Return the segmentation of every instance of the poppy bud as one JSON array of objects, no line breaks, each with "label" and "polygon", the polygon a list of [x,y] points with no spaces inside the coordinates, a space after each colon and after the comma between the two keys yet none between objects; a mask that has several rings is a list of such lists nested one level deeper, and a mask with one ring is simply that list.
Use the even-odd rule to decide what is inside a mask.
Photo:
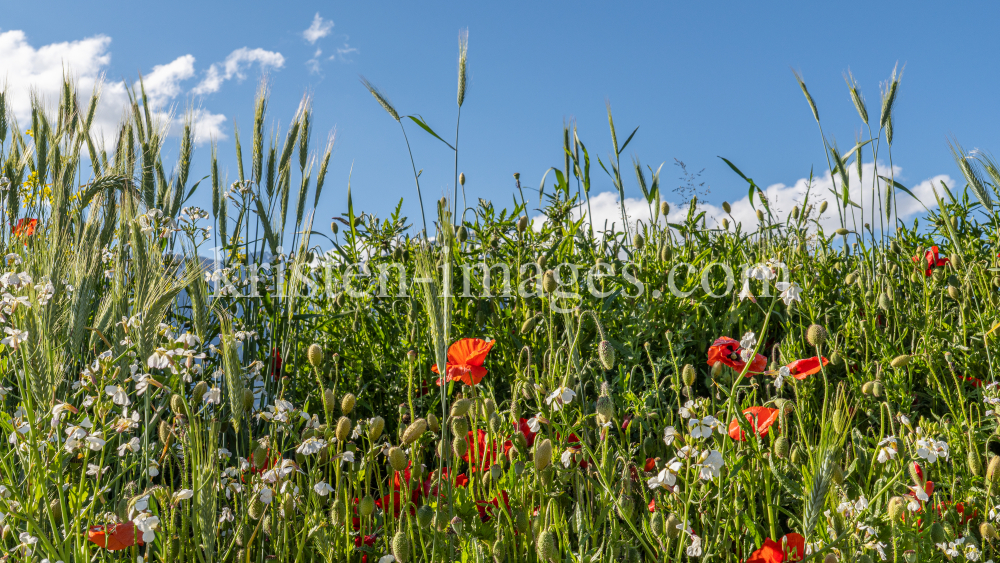
[{"label": "poppy bud", "polygon": [[930,528],[930,535],[932,542],[936,544],[945,542],[946,538],[946,534],[944,528],[940,522],[934,522]]},{"label": "poppy bud", "polygon": [[909,364],[910,360],[910,356],[905,354],[895,357],[890,363],[891,367],[896,368],[904,368]]},{"label": "poppy bud", "polygon": [[982,538],[989,542],[994,541],[998,539],[998,534],[996,530],[992,524],[988,522],[983,522],[980,526],[980,533]]},{"label": "poppy bud", "polygon": [[285,519],[291,519],[294,517],[295,509],[295,505],[294,498],[290,492],[285,496],[282,507]]},{"label": "poppy bud", "polygon": [[660,259],[665,262],[670,261],[672,254],[672,248],[668,242],[660,251]]},{"label": "poppy bud", "polygon": [[848,229],[844,228],[839,228],[835,230],[836,234],[842,236],[846,236],[850,232]]},{"label": "poppy bud", "polygon": [[361,517],[368,517],[373,513],[375,508],[375,504],[373,499],[369,494],[360,501],[359,506],[359,513]]},{"label": "poppy bud", "polygon": [[452,404],[451,413],[451,417],[463,417],[468,413],[472,406],[472,400],[467,398],[459,399]]},{"label": "poppy bud", "polygon": [[427,423],[428,423],[428,427],[431,431],[437,433],[440,429],[440,425],[439,420],[434,413],[428,413],[426,417]]},{"label": "poppy bud", "polygon": [[245,389],[243,393],[243,397],[242,404],[245,411],[249,411],[253,408],[255,400],[254,393],[249,389]]},{"label": "poppy bud", "polygon": [[191,399],[194,404],[199,404],[208,390],[208,386],[206,382],[200,380],[195,386],[192,391]]},{"label": "poppy bud", "polygon": [[827,553],[825,557],[824,558],[824,563],[839,563],[839,559],[838,559],[837,555],[831,552],[832,553]]},{"label": "poppy bud", "polygon": [[535,445],[534,461],[536,472],[540,472],[546,468],[551,463],[552,455],[552,444],[549,439],[545,439]]},{"label": "poppy bud", "polygon": [[465,225],[463,225],[458,228],[457,233],[457,238],[459,242],[463,243],[467,241],[468,237],[468,231]]},{"label": "poppy bud", "polygon": [[853,285],[858,279],[858,273],[856,272],[851,272],[846,276],[845,281],[846,285]]},{"label": "poppy bud", "polygon": [[344,415],[348,415],[352,412],[354,407],[356,403],[356,399],[355,395],[351,393],[346,393],[341,401],[341,410]]},{"label": "poppy bud", "polygon": [[451,425],[452,431],[456,436],[463,436],[467,434],[470,430],[469,423],[468,419],[463,416],[453,417]]},{"label": "poppy bud", "polygon": [[536,544],[537,553],[540,560],[544,562],[555,562],[557,546],[557,540],[555,532],[551,530],[544,530],[538,537]]},{"label": "poppy bud", "polygon": [[536,263],[540,269],[544,270],[546,266],[547,260],[547,255],[543,254],[540,254],[536,260]]},{"label": "poppy bud", "polygon": [[460,435],[456,435],[452,443],[452,451],[456,458],[460,458],[464,457],[468,453],[469,447],[468,441],[466,440],[465,436]]},{"label": "poppy bud", "polygon": [[889,295],[885,293],[880,293],[878,299],[878,307],[886,311],[890,310],[891,304],[891,299]]},{"label": "poppy bud", "polygon": [[695,368],[690,364],[686,364],[682,370],[682,380],[685,386],[691,386],[695,383],[697,374]]},{"label": "poppy bud", "polygon": [[265,505],[259,500],[256,496],[250,504],[249,509],[249,513],[250,517],[254,520],[259,520],[263,514],[265,509]]},{"label": "poppy bud", "polygon": [[798,220],[800,215],[800,209],[798,205],[797,205],[793,207],[792,213],[792,217],[794,220]]},{"label": "poppy bud", "polygon": [[911,479],[915,486],[922,489],[925,487],[925,480],[921,470],[920,469],[918,464],[916,462],[909,464],[908,469]]},{"label": "poppy bud", "polygon": [[721,222],[721,223],[723,230],[727,230],[728,232],[729,226],[729,222],[728,218],[723,218]]},{"label": "poppy bud", "polygon": [[402,441],[404,445],[408,446],[418,439],[427,429],[427,421],[421,417],[409,425],[402,436]]},{"label": "poppy bud", "polygon": [[336,221],[332,221],[330,227],[332,233],[336,235],[338,233],[339,227],[337,222]]},{"label": "poppy bud", "polygon": [[842,409],[838,409],[834,411],[832,419],[834,428],[838,434],[842,434],[846,429],[847,424],[848,420],[848,414]]},{"label": "poppy bud", "polygon": [[921,273],[917,270],[911,271],[910,280],[913,283],[919,283],[921,280]]},{"label": "poppy bud", "polygon": [[393,446],[388,453],[388,457],[390,465],[394,471],[403,471],[407,464],[406,454],[399,446]]},{"label": "poppy bud", "polygon": [[169,446],[172,438],[171,433],[170,425],[166,420],[161,420],[158,429],[158,436],[161,444],[165,446]]},{"label": "poppy bud", "polygon": [[416,519],[419,526],[424,529],[428,529],[433,518],[434,512],[432,508],[427,505],[423,505],[417,510]]},{"label": "poppy bud", "polygon": [[348,439],[352,426],[351,420],[345,416],[341,416],[337,423],[336,429],[335,433],[338,441],[343,442]]},{"label": "poppy bud", "polygon": [[722,204],[722,208],[725,213],[730,214],[731,212],[731,206],[728,202],[724,201]]},{"label": "poppy bud", "polygon": [[949,285],[947,290],[949,295],[952,299],[959,300],[961,297],[961,290],[954,286]]},{"label": "poppy bud", "polygon": [[830,361],[831,365],[838,366],[843,362],[843,354],[838,350],[833,352],[831,356]]},{"label": "poppy bud", "polygon": [[632,497],[628,495],[622,495],[616,508],[620,517],[624,520],[630,520],[634,510],[634,503]]},{"label": "poppy bud", "polygon": [[711,376],[713,380],[718,378],[722,373],[724,364],[722,362],[718,362],[711,366]]},{"label": "poppy bud", "polygon": [[602,340],[598,346],[598,355],[601,363],[605,370],[609,370],[613,369],[615,364],[615,353],[614,349],[608,341]]},{"label": "poppy bud", "polygon": [[527,438],[522,432],[517,432],[514,437],[514,443],[517,449],[521,452],[526,452],[528,447]]},{"label": "poppy bud", "polygon": [[826,342],[828,335],[827,330],[822,325],[814,324],[807,329],[807,340],[811,346],[821,346]]},{"label": "poppy bud", "polygon": [[410,544],[407,536],[401,529],[393,537],[391,545],[392,551],[396,561],[400,563],[408,563],[410,555]]},{"label": "poppy bud", "polygon": [[891,519],[898,521],[905,511],[906,502],[901,496],[894,496],[888,501],[887,511]]},{"label": "poppy bud", "polygon": [[782,459],[786,459],[789,455],[791,446],[789,441],[785,436],[781,436],[776,439],[773,445],[773,450],[776,456]]},{"label": "poppy bud", "polygon": [[645,240],[641,233],[636,233],[633,238],[633,243],[635,247],[638,251],[642,250],[645,244]]},{"label": "poppy bud", "polygon": [[499,415],[494,412],[488,419],[488,423],[490,430],[493,434],[497,434],[500,432],[502,425],[502,421]]},{"label": "poppy bud", "polygon": [[521,216],[518,221],[517,226],[517,231],[522,235],[526,232],[528,225],[529,221],[527,216]]},{"label": "poppy bud", "polygon": [[819,207],[819,213],[821,214],[825,212],[826,211],[828,207],[828,202],[826,201],[822,201]]},{"label": "poppy bud", "polygon": [[313,343],[308,349],[307,357],[310,364],[315,368],[319,368],[323,364],[324,356],[322,347],[318,343]]},{"label": "poppy bud", "polygon": [[756,214],[758,221],[763,222],[764,220],[764,214],[762,210],[757,210]]},{"label": "poppy bud", "polygon": [[970,472],[974,476],[978,477],[982,475],[983,469],[982,463],[977,453],[974,449],[970,449],[967,458],[967,462]]},{"label": "poppy bud", "polygon": [[680,522],[676,516],[671,513],[666,519],[665,523],[666,533],[667,537],[671,539],[675,539],[679,536],[681,532],[680,527]]},{"label": "poppy bud", "polygon": [[874,383],[873,381],[867,381],[862,386],[862,393],[866,395],[873,395],[873,391]]},{"label": "poppy bud", "polygon": [[521,327],[521,334],[527,334],[534,330],[538,322],[541,318],[541,313],[534,315],[526,320]]},{"label": "poppy bud", "polygon": [[596,403],[596,411],[602,423],[605,423],[613,420],[614,416],[614,404],[612,399],[608,396],[602,394],[598,399]]},{"label": "poppy bud", "polygon": [[659,536],[663,534],[664,530],[664,522],[663,517],[661,512],[654,512],[650,520],[650,528],[655,536]]},{"label": "poppy bud", "polygon": [[551,270],[546,270],[543,275],[542,280],[542,288],[544,292],[550,294],[554,292],[557,288],[557,282],[555,278],[555,273]]},{"label": "poppy bud", "polygon": [[262,446],[258,445],[251,455],[251,460],[255,468],[259,470],[264,468],[267,462],[267,451]]},{"label": "poppy bud", "polygon": [[661,214],[665,217],[669,214],[670,210],[670,205],[666,202],[661,202],[660,205],[660,210]]},{"label": "poppy bud", "polygon": [[806,456],[798,446],[794,446],[790,456],[790,460],[793,464],[797,465],[801,465],[806,462]]},{"label": "poppy bud", "polygon": [[991,483],[996,483],[1000,478],[1000,456],[994,456],[990,458],[987,466],[986,479]]},{"label": "poppy bud", "polygon": [[872,387],[872,394],[877,398],[881,398],[885,396],[885,391],[883,383],[879,381],[874,381]]}]

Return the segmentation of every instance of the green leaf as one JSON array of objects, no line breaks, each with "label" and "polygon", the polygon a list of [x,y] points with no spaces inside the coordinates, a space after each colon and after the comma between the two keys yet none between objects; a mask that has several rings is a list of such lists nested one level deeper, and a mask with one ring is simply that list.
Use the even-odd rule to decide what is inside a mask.
[{"label": "green leaf", "polygon": [[457,150],[441,137],[423,120],[422,116],[416,115],[410,115],[406,116],[427,132],[445,144],[453,150]]},{"label": "green leaf", "polygon": [[637,126],[635,130],[632,132],[618,151],[618,155],[620,155],[625,149],[634,136],[637,131],[639,127]]}]

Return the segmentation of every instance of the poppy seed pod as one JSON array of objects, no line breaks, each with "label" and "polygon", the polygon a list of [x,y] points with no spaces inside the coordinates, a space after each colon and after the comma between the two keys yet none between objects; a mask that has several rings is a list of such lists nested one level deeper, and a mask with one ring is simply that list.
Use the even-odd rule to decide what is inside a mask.
[{"label": "poppy seed pod", "polygon": [[456,516],[451,519],[450,524],[451,528],[457,535],[461,535],[464,529],[464,522],[461,517]]},{"label": "poppy seed pod", "polygon": [[728,218],[723,218],[721,222],[722,226],[724,230],[728,230],[729,228],[729,222]]},{"label": "poppy seed pod", "polygon": [[633,243],[636,249],[640,251],[644,248],[645,240],[641,233],[636,233],[633,238]]},{"label": "poppy seed pod", "polygon": [[695,368],[690,364],[686,364],[682,369],[682,380],[685,386],[691,387],[695,383],[697,375]]},{"label": "poppy seed pod", "polygon": [[393,537],[391,545],[392,551],[396,561],[400,563],[408,563],[410,556],[410,545],[409,540],[404,532],[400,529]]},{"label": "poppy seed pod", "polygon": [[535,465],[535,470],[539,472],[545,469],[551,463],[552,457],[552,445],[551,440],[545,439],[535,445],[534,461]]},{"label": "poppy seed pod", "polygon": [[354,408],[356,403],[356,399],[355,395],[351,393],[346,393],[341,401],[341,410],[344,415],[348,415],[352,412]]},{"label": "poppy seed pod", "polygon": [[614,368],[615,364],[615,350],[607,340],[602,340],[598,346],[598,355],[601,363],[605,370],[610,370]]},{"label": "poppy seed pod", "polygon": [[848,285],[852,285],[857,281],[859,276],[857,272],[851,272],[846,276],[845,280],[845,284]]},{"label": "poppy seed pod", "polygon": [[764,214],[762,210],[757,210],[756,214],[758,221],[763,222],[764,220]]},{"label": "poppy seed pod", "polygon": [[904,368],[909,364],[910,360],[910,355],[903,354],[898,356],[891,360],[890,365],[894,368]]},{"label": "poppy seed pod", "polygon": [[428,529],[433,518],[434,512],[432,508],[427,505],[423,505],[417,510],[416,519],[419,526],[424,529]]},{"label": "poppy seed pod", "polygon": [[666,216],[669,214],[670,208],[669,204],[666,202],[661,202],[660,205],[660,209],[661,215]]},{"label": "poppy seed pod", "polygon": [[1000,478],[1000,456],[992,456],[987,464],[986,479],[991,483],[996,483]]},{"label": "poppy seed pod", "polygon": [[722,208],[725,213],[730,214],[731,212],[731,206],[728,202],[724,201],[722,204]]},{"label": "poppy seed pod", "polygon": [[427,423],[425,419],[421,418],[410,424],[405,431],[402,437],[402,441],[404,445],[408,446],[417,440],[427,429]]},{"label": "poppy seed pod", "polygon": [[322,347],[318,343],[313,343],[308,349],[307,357],[310,364],[315,368],[319,368],[323,364],[324,356]]},{"label": "poppy seed pod", "polygon": [[517,226],[517,231],[523,235],[526,231],[529,223],[528,216],[521,216],[518,221]]},{"label": "poppy seed pod", "polygon": [[814,324],[807,329],[807,333],[806,335],[808,343],[813,346],[820,346],[824,344],[828,337],[828,332],[822,325]]},{"label": "poppy seed pod", "polygon": [[393,446],[388,453],[388,457],[390,465],[394,471],[403,471],[406,467],[407,461],[405,452],[399,446]]},{"label": "poppy seed pod", "polygon": [[369,494],[360,501],[359,506],[359,514],[363,517],[367,517],[371,515],[374,511],[375,507],[375,503],[373,499]]},{"label": "poppy seed pod", "polygon": [[201,403],[204,396],[208,392],[208,387],[207,383],[203,381],[199,381],[195,386],[192,391],[191,397],[192,401],[195,405]]},{"label": "poppy seed pod", "polygon": [[998,539],[998,534],[995,528],[991,523],[987,522],[983,522],[980,526],[980,533],[982,538],[987,541],[990,542],[994,541]]},{"label": "poppy seed pod", "polygon": [[542,288],[544,292],[550,294],[554,292],[557,288],[557,282],[555,277],[555,273],[551,270],[546,270],[542,277]]},{"label": "poppy seed pod", "polygon": [[472,404],[472,400],[468,398],[463,398],[455,401],[453,404],[450,412],[452,417],[463,417],[470,411]]},{"label": "poppy seed pod", "polygon": [[544,530],[538,537],[536,544],[537,553],[540,560],[544,562],[555,562],[557,546],[557,540],[555,532],[551,530]]},{"label": "poppy seed pod", "polygon": [[467,418],[463,416],[464,417],[456,417],[452,419],[451,427],[454,435],[460,436],[464,436],[469,432],[470,428],[469,422]]},{"label": "poppy seed pod", "polygon": [[350,434],[352,426],[351,420],[345,416],[341,416],[337,422],[335,434],[339,442],[343,442],[347,440]]},{"label": "poppy seed pod", "polygon": [[456,235],[459,242],[463,243],[468,240],[468,229],[463,225],[458,228]]}]

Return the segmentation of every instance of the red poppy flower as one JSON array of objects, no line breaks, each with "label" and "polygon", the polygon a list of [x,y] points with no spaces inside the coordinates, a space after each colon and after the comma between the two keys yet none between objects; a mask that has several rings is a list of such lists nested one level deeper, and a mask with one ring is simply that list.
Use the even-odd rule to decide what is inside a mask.
[{"label": "red poppy flower", "polygon": [[796,360],[786,366],[791,374],[795,379],[802,380],[809,376],[820,372],[822,367],[829,364],[829,360],[821,356],[812,357]]},{"label": "red poppy flower", "polygon": [[983,381],[977,378],[973,377],[958,375],[959,379],[970,382],[973,387],[980,387],[984,385]]},{"label": "red poppy flower", "polygon": [[277,381],[281,373],[283,362],[281,354],[279,349],[276,347],[272,349],[271,359],[269,367],[270,369],[270,374],[273,380]]},{"label": "red poppy flower", "polygon": [[[739,342],[729,337],[719,337],[708,350],[708,365],[713,366],[718,363],[721,362],[739,372],[743,371],[747,364],[742,359],[740,355],[741,349]],[[767,365],[767,361],[766,357],[760,354],[756,354],[746,374],[747,377],[764,371]]]},{"label": "red poppy flower", "polygon": [[137,544],[143,545],[141,533],[138,533],[133,522],[130,521],[122,524],[113,524],[105,526],[95,526],[88,529],[88,541],[97,545],[110,551],[122,550]]},{"label": "red poppy flower", "polygon": [[493,511],[499,508],[499,496],[502,496],[505,507],[509,508],[509,496],[507,491],[501,491],[500,495],[495,496],[491,501],[476,501],[476,508],[480,516],[481,521],[485,523],[491,521]]},{"label": "red poppy flower", "polygon": [[[366,535],[362,541],[362,537],[359,535],[354,537],[354,543],[355,547],[360,549],[363,543],[366,547],[374,547],[377,537],[374,535]],[[367,563],[368,559],[368,554],[363,552],[362,557],[362,563]]]},{"label": "red poppy flower", "polygon": [[651,499],[647,507],[648,507],[648,511],[651,513],[655,512],[656,508],[655,499],[654,497],[653,499]]},{"label": "red poppy flower", "polygon": [[[925,277],[931,276],[933,268],[938,267],[943,267],[951,261],[947,258],[939,258],[939,246],[933,246],[926,251],[923,260],[925,263]],[[921,261],[919,256],[915,256],[911,258],[915,262],[919,262]]]},{"label": "red poppy flower", "polygon": [[[455,342],[449,347],[446,368],[448,381],[461,381],[467,385],[477,385],[488,372],[483,366],[486,356],[495,344],[495,340],[487,342],[483,340],[474,338],[466,338]],[[433,373],[440,373],[436,364],[432,368]],[[445,378],[438,378],[438,385],[443,384]]]},{"label": "red poppy flower", "polygon": [[14,235],[19,237],[24,236],[31,236],[35,231],[37,226],[38,220],[33,218],[20,218],[13,227],[12,231]]},{"label": "red poppy flower", "polygon": [[649,472],[654,472],[656,467],[656,462],[655,458],[647,458],[647,459],[644,465],[643,470],[648,473]]},{"label": "red poppy flower", "polygon": [[805,555],[805,542],[803,536],[795,532],[785,535],[780,543],[768,538],[764,542],[763,546],[759,549],[752,553],[745,563],[782,563],[786,561],[801,561]]},{"label": "red poppy flower", "polygon": [[[778,418],[779,410],[760,406],[754,406],[743,410],[743,414],[755,429],[755,433],[761,437],[767,436],[770,427]],[[745,441],[745,434],[739,423],[735,418],[730,424],[728,430],[729,436],[736,441]]]}]

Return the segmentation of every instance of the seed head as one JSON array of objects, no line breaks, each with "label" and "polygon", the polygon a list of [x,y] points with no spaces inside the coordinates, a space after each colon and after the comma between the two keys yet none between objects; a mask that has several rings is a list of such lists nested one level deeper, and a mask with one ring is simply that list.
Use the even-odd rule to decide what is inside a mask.
[{"label": "seed head", "polygon": [[607,370],[612,370],[615,365],[615,350],[607,340],[602,340],[598,346],[598,356],[603,367]]},{"label": "seed head", "polygon": [[544,292],[550,294],[554,292],[558,288],[557,283],[554,271],[550,270],[546,270],[543,275],[542,280],[542,288]]},{"label": "seed head", "polygon": [[339,418],[336,427],[336,432],[335,432],[338,442],[343,442],[347,440],[350,434],[352,427],[352,423],[349,417],[343,416]]},{"label": "seed head", "polygon": [[417,440],[427,429],[427,421],[421,417],[409,425],[402,436],[402,441],[404,445],[408,446]]},{"label": "seed head", "polygon": [[403,471],[406,467],[407,461],[405,452],[399,446],[393,446],[388,453],[388,457],[390,465],[394,471]]},{"label": "seed head", "polygon": [[393,536],[391,547],[396,560],[400,563],[408,563],[410,555],[410,547],[409,540],[404,532],[400,530]]},{"label": "seed head", "polygon": [[694,366],[690,364],[686,364],[682,370],[682,380],[684,385],[689,387],[694,385],[697,375]]},{"label": "seed head", "polygon": [[341,401],[341,410],[344,415],[348,415],[352,412],[354,408],[356,403],[356,399],[355,395],[351,393],[346,393]]},{"label": "seed head", "polygon": [[464,417],[470,410],[473,404],[471,399],[467,398],[457,399],[452,405],[451,412],[451,417]]},{"label": "seed head", "polygon": [[368,433],[369,437],[372,441],[376,441],[381,435],[384,429],[385,425],[385,420],[379,416],[375,416],[370,420]]}]

